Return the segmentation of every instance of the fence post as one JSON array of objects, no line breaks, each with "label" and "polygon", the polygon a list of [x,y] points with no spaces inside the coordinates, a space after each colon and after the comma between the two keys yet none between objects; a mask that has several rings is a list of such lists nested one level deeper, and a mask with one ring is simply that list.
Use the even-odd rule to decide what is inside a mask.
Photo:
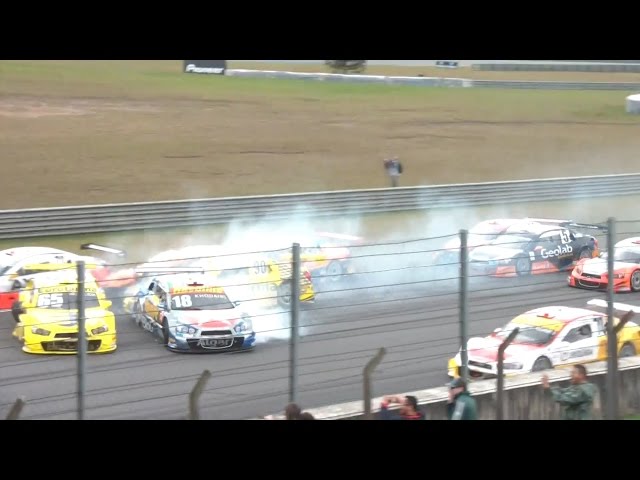
[{"label": "fence post", "polygon": [[189,420],[199,420],[199,414],[198,401],[209,378],[210,378],[211,374],[209,370],[204,370],[189,395]]},{"label": "fence post", "polygon": [[77,313],[78,335],[77,384],[77,420],[84,420],[85,416],[85,392],[86,386],[85,381],[86,367],[87,341],[85,315],[85,262],[81,260],[77,262],[77,278],[78,282],[77,297]]},{"label": "fence post", "polygon": [[6,420],[17,420],[25,404],[24,397],[19,397],[13,405],[11,409],[6,417]]},{"label": "fence post", "polygon": [[369,420],[373,420],[371,402],[371,382],[370,378],[373,371],[380,363],[386,353],[386,348],[381,348],[376,354],[366,365],[363,371],[364,405],[364,419]]},{"label": "fence post", "polygon": [[290,353],[290,368],[289,391],[289,403],[297,403],[298,384],[297,386],[298,376],[297,372],[298,360],[299,322],[300,294],[300,244],[294,243],[292,246],[292,263],[291,286],[291,297],[290,301],[291,309]]},{"label": "fence post", "polygon": [[614,323],[614,260],[615,218],[609,217],[607,221],[607,273],[608,277],[607,292],[607,351],[606,404],[606,420],[614,420],[618,419],[619,402],[618,397],[618,382],[617,339]]},{"label": "fence post", "polygon": [[461,363],[459,375],[466,382],[468,382],[468,353],[467,349],[468,337],[468,276],[468,231],[463,229],[460,233],[460,296],[459,300],[460,304],[460,332],[461,354]]},{"label": "fence post", "polygon": [[498,349],[497,382],[497,405],[496,416],[497,420],[504,420],[504,353],[506,349],[519,332],[519,328],[515,328],[508,336]]}]

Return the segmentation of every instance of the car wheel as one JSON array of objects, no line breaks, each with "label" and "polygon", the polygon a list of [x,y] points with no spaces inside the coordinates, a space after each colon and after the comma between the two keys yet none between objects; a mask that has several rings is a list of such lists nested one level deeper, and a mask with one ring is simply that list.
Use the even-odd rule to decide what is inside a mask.
[{"label": "car wheel", "polygon": [[517,275],[522,276],[529,275],[531,272],[531,262],[529,258],[523,256],[521,257],[517,257],[515,267]]},{"label": "car wheel", "polygon": [[553,367],[550,361],[547,357],[539,357],[534,363],[533,367],[532,368],[532,372],[536,372],[545,370],[549,370],[553,368]]},{"label": "car wheel", "polygon": [[168,345],[169,339],[169,328],[168,321],[165,317],[162,321],[162,329],[164,345]]},{"label": "car wheel", "polygon": [[342,266],[339,262],[333,261],[326,267],[325,272],[326,278],[331,282],[336,282],[340,280],[342,273],[343,275],[343,270]]},{"label": "car wheel", "polygon": [[284,282],[278,287],[277,296],[277,300],[280,305],[287,307],[291,304],[291,290],[292,290],[290,282]]},{"label": "car wheel", "polygon": [[630,285],[631,291],[636,292],[640,291],[640,270],[637,270],[632,273],[630,280]]},{"label": "car wheel", "polygon": [[627,357],[631,357],[636,355],[635,347],[632,344],[628,343],[624,345],[620,351],[619,356],[620,358]]},{"label": "car wheel", "polygon": [[15,301],[12,306],[12,315],[17,324],[18,323],[20,322],[20,315],[25,313],[25,310],[22,305],[22,302],[18,301]]},{"label": "car wheel", "polygon": [[579,254],[579,259],[589,259],[593,257],[593,252],[590,248],[586,247],[582,249]]}]

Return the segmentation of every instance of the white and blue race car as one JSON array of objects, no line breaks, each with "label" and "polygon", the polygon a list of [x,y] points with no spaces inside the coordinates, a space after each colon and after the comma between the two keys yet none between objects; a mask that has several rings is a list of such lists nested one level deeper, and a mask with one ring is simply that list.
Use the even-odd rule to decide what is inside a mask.
[{"label": "white and blue race car", "polygon": [[127,306],[138,325],[160,337],[169,350],[183,352],[219,352],[249,350],[253,348],[256,338],[250,316],[240,308],[238,302],[231,301],[223,288],[207,281],[204,275],[187,275],[183,274],[163,275],[155,278],[133,298]]}]

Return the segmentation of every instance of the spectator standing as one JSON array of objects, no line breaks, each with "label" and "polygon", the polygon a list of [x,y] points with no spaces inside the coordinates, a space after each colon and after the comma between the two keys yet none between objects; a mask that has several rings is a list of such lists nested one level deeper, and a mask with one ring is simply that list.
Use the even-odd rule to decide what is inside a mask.
[{"label": "spectator standing", "polygon": [[[382,420],[424,420],[424,414],[419,411],[417,399],[415,396],[384,396],[381,405],[380,415]],[[389,411],[389,406],[392,404],[397,404],[401,405],[398,413]]]},{"label": "spectator standing", "polygon": [[549,383],[549,379],[547,375],[542,375],[542,386],[546,394],[551,396],[563,409],[561,418],[564,420],[589,420],[593,419],[593,403],[598,388],[587,380],[587,371],[585,366],[581,364],[577,364],[573,368],[571,373],[570,386],[565,388],[551,387]]},{"label": "spectator standing", "polygon": [[477,407],[475,399],[468,393],[466,382],[461,378],[457,378],[450,383],[449,388],[449,398],[447,408],[447,415],[449,420],[477,420]]},{"label": "spectator standing", "polygon": [[391,181],[391,186],[395,188],[399,186],[399,178],[402,173],[403,169],[402,165],[397,156],[393,157],[394,158],[384,160],[384,166],[387,173]]}]

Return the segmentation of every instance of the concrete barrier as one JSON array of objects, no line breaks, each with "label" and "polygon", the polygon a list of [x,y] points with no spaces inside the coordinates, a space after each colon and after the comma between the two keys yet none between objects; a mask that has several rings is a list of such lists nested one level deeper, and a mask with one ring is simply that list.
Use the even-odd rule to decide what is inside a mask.
[{"label": "concrete barrier", "polygon": [[633,114],[640,114],[640,94],[634,94],[636,95],[631,95],[626,98],[626,112]]},{"label": "concrete barrier", "polygon": [[[533,373],[505,379],[504,416],[506,420],[551,420],[560,418],[560,408],[543,391],[540,385],[541,373]],[[624,416],[640,412],[640,356],[619,359],[619,378],[620,414]],[[446,420],[446,407],[448,396],[447,385],[436,388],[412,392],[405,392],[404,395],[415,395],[428,420]],[[496,420],[496,380],[484,380],[474,382],[468,387],[478,404],[478,415],[480,420]],[[363,401],[356,401],[307,410],[317,419],[328,420],[354,420],[363,418]],[[596,419],[601,419],[606,406],[604,401],[606,396],[606,362],[587,364],[590,380],[598,386],[599,393],[594,406],[594,415]],[[569,369],[556,369],[548,372],[551,384],[565,386],[570,376]],[[379,412],[379,407],[382,397],[374,399],[374,412]],[[269,419],[283,419],[283,415],[269,415]],[[385,392],[392,395],[398,392]]]}]

